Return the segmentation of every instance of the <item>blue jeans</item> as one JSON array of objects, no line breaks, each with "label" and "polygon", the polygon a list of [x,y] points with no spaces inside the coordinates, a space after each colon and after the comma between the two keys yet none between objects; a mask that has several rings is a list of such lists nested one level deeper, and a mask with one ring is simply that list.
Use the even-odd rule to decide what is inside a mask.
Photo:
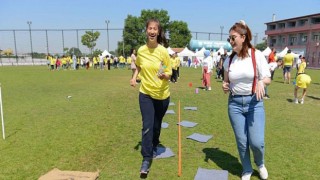
[{"label": "blue jeans", "polygon": [[153,157],[153,148],[157,147],[157,146],[160,142],[159,137],[160,139],[160,136],[162,120],[168,108],[170,97],[164,100],[157,100],[152,98],[148,95],[144,94],[140,92],[139,95],[139,99],[140,109],[142,116],[142,120],[143,124],[142,131],[141,153],[143,157],[143,160],[147,160],[150,161]]},{"label": "blue jeans", "polygon": [[238,150],[243,169],[243,173],[249,172],[253,172],[250,157],[250,147],[253,153],[254,161],[257,166],[264,164],[264,147],[265,117],[265,113],[264,109],[263,100],[257,101],[255,95],[241,96],[243,95],[230,95],[228,105],[228,113],[229,117],[235,136]]}]

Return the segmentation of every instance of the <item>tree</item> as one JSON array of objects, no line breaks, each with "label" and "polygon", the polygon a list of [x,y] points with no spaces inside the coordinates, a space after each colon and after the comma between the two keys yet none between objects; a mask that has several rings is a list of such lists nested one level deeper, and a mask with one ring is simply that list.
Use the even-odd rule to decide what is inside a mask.
[{"label": "tree", "polygon": [[264,40],[264,42],[260,43],[255,46],[255,48],[261,51],[265,50],[267,48],[267,44]]},{"label": "tree", "polygon": [[169,43],[171,47],[185,47],[190,41],[192,37],[191,34],[190,29],[189,31],[187,23],[181,21],[172,21],[170,24],[169,28],[170,36],[169,34],[170,39],[170,43]]},{"label": "tree", "polygon": [[[123,36],[125,48],[125,54],[129,54],[131,49],[133,48],[136,49],[146,42],[145,40],[144,25],[143,21],[138,17],[135,17],[129,14],[125,20],[125,25],[123,33]],[[123,41],[119,41],[121,42],[118,42],[118,49],[116,50],[117,54],[122,54],[123,48]]]},{"label": "tree", "polygon": [[[175,22],[177,21],[170,22],[170,18],[166,10],[141,10],[141,17],[135,17],[129,14],[125,20],[125,24],[123,34],[123,41],[118,42],[118,49],[116,50],[117,54],[123,54],[123,48],[125,55],[129,55],[131,48],[138,49],[142,45],[146,43],[145,26],[146,21],[151,18],[155,18],[159,20],[164,32],[167,34],[166,38],[170,37],[169,47],[172,44],[177,47],[185,47],[189,42],[191,38],[191,34],[187,26],[187,23],[181,21]],[[171,25],[174,26],[171,29]]]},{"label": "tree", "polygon": [[87,46],[90,50],[90,51],[92,55],[93,49],[96,45],[96,41],[99,37],[100,36],[100,32],[96,31],[97,32],[90,31],[86,31],[84,35],[81,37],[81,41],[83,45]]},{"label": "tree", "polygon": [[98,49],[95,49],[93,52],[92,56],[94,57],[98,57],[101,53],[102,55],[102,50]]}]

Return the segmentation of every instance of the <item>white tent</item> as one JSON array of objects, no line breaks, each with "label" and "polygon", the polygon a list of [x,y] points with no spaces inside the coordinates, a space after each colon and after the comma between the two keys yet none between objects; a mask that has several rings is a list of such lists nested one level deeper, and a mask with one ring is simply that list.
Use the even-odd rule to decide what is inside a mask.
[{"label": "white tent", "polygon": [[266,49],[262,51],[263,55],[265,56],[269,56],[270,52],[271,54],[271,50],[268,46]]},{"label": "white tent", "polygon": [[220,52],[221,55],[224,54],[224,48],[221,46],[217,52]]},{"label": "white tent", "polygon": [[203,46],[202,49],[196,52],[195,55],[195,56],[200,57],[204,57],[204,51],[206,50]]},{"label": "white tent", "polygon": [[[287,47],[279,53],[275,54],[277,55],[277,57],[283,58],[287,53],[287,52],[289,49]],[[293,52],[290,53],[296,58],[300,57],[298,56],[300,55]]]},{"label": "white tent", "polygon": [[103,57],[107,56],[108,54],[110,58],[111,54],[106,50],[104,50],[102,54]]},{"label": "white tent", "polygon": [[282,58],[282,56],[283,58],[285,54],[286,56],[288,49],[288,47],[285,47],[281,52],[276,54],[277,56]]},{"label": "white tent", "polygon": [[218,56],[219,51],[221,56],[223,53],[224,55],[224,48],[221,46],[218,51],[213,52],[213,56]]},{"label": "white tent", "polygon": [[195,53],[191,51],[186,47],[179,53],[178,52],[178,56],[195,56]]},{"label": "white tent", "polygon": [[169,47],[168,46],[167,50],[170,55],[175,53],[175,51],[174,51]]}]

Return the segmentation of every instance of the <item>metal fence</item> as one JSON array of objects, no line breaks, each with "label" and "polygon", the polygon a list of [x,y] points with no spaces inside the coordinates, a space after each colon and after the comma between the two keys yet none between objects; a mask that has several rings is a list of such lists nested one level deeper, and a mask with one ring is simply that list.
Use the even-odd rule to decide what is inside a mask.
[{"label": "metal fence", "polygon": [[[36,53],[40,53],[58,55],[64,55],[64,48],[78,48],[83,54],[89,54],[90,50],[81,43],[81,38],[85,33],[85,31],[100,32],[100,36],[96,42],[95,50],[96,49],[112,51],[117,48],[117,43],[122,40],[123,29],[118,29],[112,28],[108,29],[31,29],[29,25],[29,29],[16,29],[0,30],[0,50],[12,49],[13,53],[13,58],[5,58],[0,56],[0,65],[12,65],[45,64],[45,59],[36,59],[30,55]],[[228,35],[221,32],[220,33],[206,32],[191,32],[193,39],[204,40],[226,40]]]}]

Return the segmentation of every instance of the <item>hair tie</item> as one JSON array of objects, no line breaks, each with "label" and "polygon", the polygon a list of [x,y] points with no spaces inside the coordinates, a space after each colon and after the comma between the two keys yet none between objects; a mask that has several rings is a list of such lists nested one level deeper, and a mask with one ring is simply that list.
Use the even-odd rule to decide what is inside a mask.
[{"label": "hair tie", "polygon": [[239,23],[245,26],[246,26],[246,24],[244,20],[240,20]]}]

